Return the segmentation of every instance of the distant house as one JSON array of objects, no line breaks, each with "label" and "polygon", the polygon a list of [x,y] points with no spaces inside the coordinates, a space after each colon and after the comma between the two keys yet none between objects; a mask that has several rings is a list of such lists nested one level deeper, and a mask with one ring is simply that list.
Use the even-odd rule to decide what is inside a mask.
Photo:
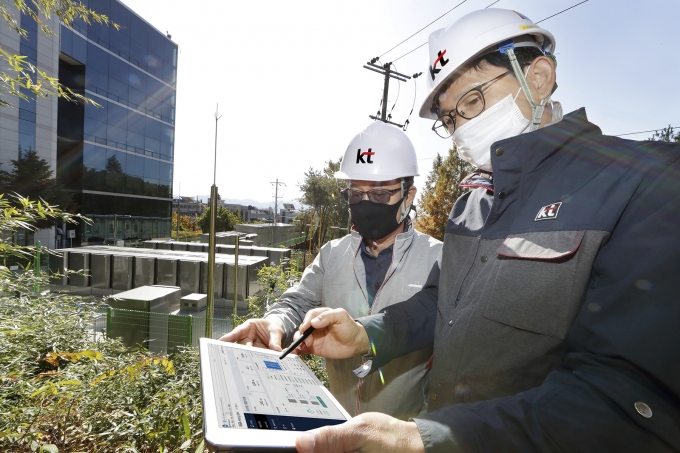
[{"label": "distant house", "polygon": [[299,213],[299,212],[292,203],[283,203],[283,207],[284,208],[280,209],[278,222],[288,224],[292,223],[295,218]]},{"label": "distant house", "polygon": [[200,201],[195,199],[191,197],[181,197],[173,199],[173,212],[177,212],[179,203],[179,211],[181,215],[196,216],[201,216],[207,206]]}]

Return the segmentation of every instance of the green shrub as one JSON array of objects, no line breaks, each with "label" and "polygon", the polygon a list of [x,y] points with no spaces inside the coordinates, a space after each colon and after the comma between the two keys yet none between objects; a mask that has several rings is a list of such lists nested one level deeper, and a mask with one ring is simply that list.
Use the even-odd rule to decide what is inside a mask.
[{"label": "green shrub", "polygon": [[[253,297],[248,298],[247,303],[248,312],[246,316],[242,317],[237,317],[234,325],[238,325],[251,318],[261,318],[272,305],[278,302],[282,293],[300,280],[302,272],[298,271],[298,266],[294,259],[286,265],[265,266],[258,271],[258,279],[261,284],[263,289]],[[321,357],[310,355],[302,355],[301,358],[324,386],[330,389],[325,360]]]},{"label": "green shrub", "polygon": [[118,341],[95,337],[88,328],[97,314],[94,306],[77,299],[56,296],[24,297],[0,297],[0,344],[4,345],[0,358],[0,443],[3,451],[20,451],[35,450],[41,446],[52,445],[60,451],[142,452],[195,450],[202,451],[202,417],[198,354],[193,347],[167,357],[156,356],[143,349],[130,351]]},{"label": "green shrub", "polygon": [[[200,375],[197,349],[188,347],[168,356],[157,356],[143,348],[129,349],[119,341],[103,337],[92,330],[95,318],[100,315],[96,302],[81,297],[35,293],[35,288],[47,287],[47,279],[29,272],[14,273],[0,264],[0,452],[178,452],[187,451],[201,453],[205,450],[203,441]],[[44,203],[17,197],[19,207],[11,207],[0,194],[0,255],[22,257],[28,264],[34,251],[32,247],[16,247],[8,239],[17,228],[33,228],[36,219],[62,219],[72,223],[76,218]],[[262,268],[258,276],[265,290],[249,300],[249,317],[261,316],[269,305],[277,301],[283,291],[300,279],[300,272],[275,266]],[[303,358],[324,384],[328,385],[323,359],[310,356]]]},{"label": "green shrub", "polygon": [[[129,452],[203,451],[201,398],[198,356],[196,349],[189,348],[169,357],[156,356],[144,349],[130,350],[118,341],[97,336],[89,329],[98,313],[95,304],[79,297],[34,293],[35,289],[48,286],[46,278],[26,271],[15,273],[0,264],[0,452],[46,451]],[[0,193],[0,255],[25,259],[28,264],[35,250],[31,247],[18,247],[11,242],[11,234],[19,228],[34,229],[37,220],[62,220],[73,223],[80,216],[72,216],[44,203],[17,196],[12,205]]]}]

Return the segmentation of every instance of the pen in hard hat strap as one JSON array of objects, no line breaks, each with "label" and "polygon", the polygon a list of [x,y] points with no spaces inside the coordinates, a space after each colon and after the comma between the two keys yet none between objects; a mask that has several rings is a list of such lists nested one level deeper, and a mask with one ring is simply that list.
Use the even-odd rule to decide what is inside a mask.
[{"label": "pen in hard hat strap", "polygon": [[404,187],[405,183],[404,182],[404,178],[401,178],[400,182],[400,186],[401,192],[400,190],[402,200],[401,205],[401,217],[399,221],[399,223],[403,222],[403,221],[408,213],[406,210],[405,205],[405,200]]},{"label": "pen in hard hat strap", "polygon": [[532,119],[530,127],[531,131],[538,129],[542,119],[545,104],[550,101],[550,97],[545,99],[538,105],[534,100],[531,91],[514,52],[514,44],[511,42],[499,45],[499,51],[508,56],[515,75],[520,85],[520,86],[532,108]]},{"label": "pen in hard hat strap", "polygon": [[400,184],[401,188],[401,197],[402,199],[400,208],[401,214],[400,219],[398,223],[401,224],[408,216],[410,212],[413,208],[413,201],[407,208],[405,204],[405,199],[408,192],[413,185],[409,185],[407,188],[405,178],[401,178]]}]

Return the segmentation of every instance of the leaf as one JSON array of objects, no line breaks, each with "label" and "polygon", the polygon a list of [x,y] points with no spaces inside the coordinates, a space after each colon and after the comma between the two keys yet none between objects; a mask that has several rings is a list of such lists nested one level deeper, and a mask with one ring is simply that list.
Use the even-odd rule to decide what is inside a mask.
[{"label": "leaf", "polygon": [[76,362],[80,360],[82,357],[83,356],[82,353],[65,353],[63,356],[67,359],[72,362]]},{"label": "leaf", "polygon": [[52,444],[45,444],[41,446],[39,451],[41,452],[52,453],[58,453],[59,451],[56,445]]},{"label": "leaf", "polygon": [[[38,374],[38,377],[50,377],[62,374],[56,371],[52,370],[52,371],[43,372]],[[13,333],[12,331],[11,333]]]},{"label": "leaf", "polygon": [[30,397],[34,397],[49,390],[52,386],[51,384],[48,384],[31,393]]},{"label": "leaf", "polygon": [[180,447],[179,446],[180,450],[186,450],[190,447],[191,443],[191,439],[187,439]]},{"label": "leaf", "polygon": [[186,440],[190,440],[191,438],[191,430],[187,414],[184,410],[181,416],[181,420]]},{"label": "leaf", "polygon": [[77,380],[65,380],[57,383],[58,385],[67,386],[77,386],[81,385],[81,382]]},{"label": "leaf", "polygon": [[206,441],[202,440],[197,447],[195,451],[195,453],[203,453],[203,452],[205,449],[205,442]]},{"label": "leaf", "polygon": [[49,352],[46,357],[43,360],[53,366],[58,366],[59,362],[58,363],[58,358],[54,357],[53,358]]},{"label": "leaf", "polygon": [[82,355],[92,360],[102,360],[103,356],[101,352],[90,350],[86,350],[81,352]]},{"label": "leaf", "polygon": [[37,441],[35,440],[33,440],[30,445],[31,452],[32,451],[36,451],[38,449],[39,445]]}]

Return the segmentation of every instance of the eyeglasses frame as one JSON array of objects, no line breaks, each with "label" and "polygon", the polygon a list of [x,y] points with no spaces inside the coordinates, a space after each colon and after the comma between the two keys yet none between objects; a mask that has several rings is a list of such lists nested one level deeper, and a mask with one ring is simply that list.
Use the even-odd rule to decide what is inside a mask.
[{"label": "eyeglasses frame", "polygon": [[[461,95],[454,109],[445,114],[441,114],[435,121],[431,128],[433,132],[444,139],[449,138],[452,136],[456,129],[456,124],[455,117],[450,114],[454,112],[461,117],[470,120],[484,113],[486,100],[482,89],[492,83],[508,74],[513,72],[513,70],[509,70],[487,81],[482,84],[472,88]],[[477,114],[471,117],[467,117],[458,110],[460,103],[467,95],[474,91],[479,91],[483,102],[482,110]],[[453,130],[446,137],[442,137],[437,131],[435,126],[440,122],[444,124],[442,118],[448,117],[451,121],[453,125]],[[437,111],[439,114],[439,110],[437,107]]]},{"label": "eyeglasses frame", "polygon": [[[402,190],[402,187],[394,189],[372,189],[367,191],[363,191],[358,189],[346,188],[340,191],[341,194],[345,200],[350,204],[359,204],[357,203],[349,203],[349,192],[352,191],[360,192],[362,195],[361,201],[363,201],[365,196],[371,201],[375,203],[379,203],[371,199],[370,192],[388,192],[391,198],[393,194],[397,192]],[[381,204],[389,204],[387,203],[380,203]]]}]

